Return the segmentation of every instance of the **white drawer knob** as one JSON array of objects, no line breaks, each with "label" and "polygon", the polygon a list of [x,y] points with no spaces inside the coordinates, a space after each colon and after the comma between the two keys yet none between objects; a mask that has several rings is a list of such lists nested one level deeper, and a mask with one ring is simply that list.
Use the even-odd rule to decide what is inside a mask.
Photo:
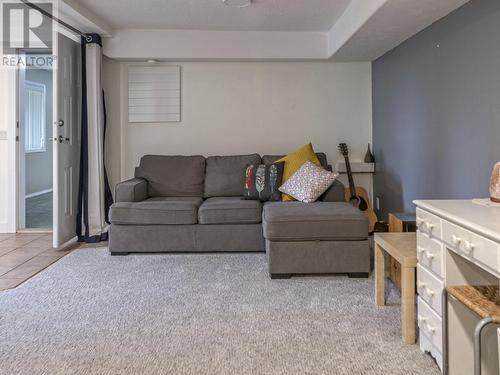
[{"label": "white drawer knob", "polygon": [[427,291],[426,289],[428,295],[431,297],[435,295],[435,293],[432,289],[428,288],[427,287]]},{"label": "white drawer knob", "polygon": [[428,251],[427,253],[426,251],[426,257],[431,260],[435,258],[435,254],[432,253]]},{"label": "white drawer knob", "polygon": [[425,252],[425,248],[421,246],[417,246],[417,253],[419,254],[423,254],[421,253]]},{"label": "white drawer knob", "polygon": [[429,325],[427,327],[429,332],[432,334],[435,333],[436,329],[433,327]]},{"label": "white drawer knob", "polygon": [[466,240],[464,243],[464,250],[467,252],[471,252],[474,248],[475,245],[473,243]]},{"label": "white drawer knob", "polygon": [[452,243],[455,245],[459,245],[462,240],[461,238],[455,235],[452,235]]},{"label": "white drawer knob", "polygon": [[421,282],[417,282],[417,284],[418,288],[422,288],[425,287],[425,283]]},{"label": "white drawer knob", "polygon": [[426,320],[427,319],[419,315],[417,319],[418,319],[419,322],[425,322]]},{"label": "white drawer knob", "polygon": [[433,230],[434,226],[434,224],[428,223],[427,224],[427,228],[429,232]]}]

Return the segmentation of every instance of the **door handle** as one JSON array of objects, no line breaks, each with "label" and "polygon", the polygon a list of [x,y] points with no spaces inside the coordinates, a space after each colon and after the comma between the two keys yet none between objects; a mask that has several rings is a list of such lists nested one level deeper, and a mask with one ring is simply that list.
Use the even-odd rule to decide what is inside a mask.
[{"label": "door handle", "polygon": [[62,119],[57,121],[54,123],[60,127],[64,126],[65,122],[64,124],[64,119],[63,121]]},{"label": "door handle", "polygon": [[68,143],[70,140],[71,139],[66,137],[60,136],[55,138],[54,137],[54,141],[59,141],[59,143],[63,143],[64,142]]}]

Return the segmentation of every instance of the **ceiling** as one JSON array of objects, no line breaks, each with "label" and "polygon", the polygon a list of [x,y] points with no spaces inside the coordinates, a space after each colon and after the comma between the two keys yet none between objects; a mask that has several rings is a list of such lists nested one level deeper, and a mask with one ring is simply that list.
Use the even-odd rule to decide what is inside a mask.
[{"label": "ceiling", "polygon": [[224,5],[221,0],[77,0],[86,8],[103,19],[114,29],[167,29],[221,31],[318,31],[327,32],[339,18],[352,0],[253,0],[251,6],[244,8],[237,8]]},{"label": "ceiling", "polygon": [[252,5],[244,8],[228,7],[220,0],[60,0],[59,13],[60,18],[84,32],[95,32],[104,37],[103,44],[104,55],[114,59],[142,61],[152,59],[167,61],[192,60],[323,60],[344,61],[373,61],[417,33],[471,0],[252,0]]},{"label": "ceiling", "polygon": [[334,57],[336,61],[350,61],[354,59],[364,61],[373,61],[404,41],[469,1],[469,0],[388,0],[366,21],[362,27],[352,34],[348,42],[344,44],[336,51]]}]

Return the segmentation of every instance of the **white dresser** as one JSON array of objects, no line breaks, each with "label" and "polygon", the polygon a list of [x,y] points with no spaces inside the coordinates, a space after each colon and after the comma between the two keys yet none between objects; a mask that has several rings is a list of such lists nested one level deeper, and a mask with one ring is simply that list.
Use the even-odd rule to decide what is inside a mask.
[{"label": "white dresser", "polygon": [[436,360],[438,364],[442,369],[443,351],[442,320],[442,290],[450,279],[447,275],[447,261],[450,263],[448,251],[479,268],[487,274],[486,278],[490,276],[495,277],[500,277],[500,207],[488,207],[474,203],[470,200],[420,200],[414,202],[417,207],[416,215],[417,227],[417,255],[418,259],[417,274],[418,310],[417,316],[419,331],[420,350],[430,353]]}]

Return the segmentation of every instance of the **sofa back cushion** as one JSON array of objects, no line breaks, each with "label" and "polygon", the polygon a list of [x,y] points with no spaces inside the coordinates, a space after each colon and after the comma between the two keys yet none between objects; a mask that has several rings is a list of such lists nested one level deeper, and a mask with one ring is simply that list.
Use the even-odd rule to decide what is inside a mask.
[{"label": "sofa back cushion", "polygon": [[205,182],[204,197],[241,196],[244,185],[245,177],[244,175],[247,165],[261,163],[261,157],[257,154],[249,155],[217,156],[211,156],[206,159],[206,171]]},{"label": "sofa back cushion", "polygon": [[179,197],[186,196],[203,197],[205,170],[205,158],[202,156],[175,156],[153,155],[146,155],[141,158],[140,164],[135,171],[135,177],[144,179],[148,181],[148,195],[151,197]]},{"label": "sofa back cushion", "polygon": [[[271,164],[285,156],[286,155],[264,155],[262,158],[262,163],[265,164]],[[327,169],[328,164],[326,154],[322,153],[323,152],[319,152],[315,154],[318,158],[323,168]]]}]

